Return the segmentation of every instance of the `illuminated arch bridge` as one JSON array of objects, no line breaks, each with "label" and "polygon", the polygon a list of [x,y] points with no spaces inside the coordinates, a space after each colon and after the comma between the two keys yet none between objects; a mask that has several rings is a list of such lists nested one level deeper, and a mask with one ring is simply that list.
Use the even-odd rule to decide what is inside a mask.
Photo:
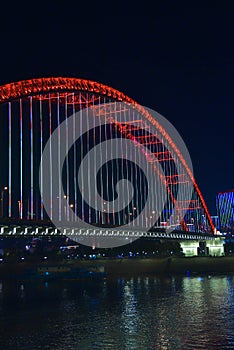
[{"label": "illuminated arch bridge", "polygon": [[[0,234],[55,234],[67,234],[66,229],[55,228],[50,220],[55,218],[58,222],[66,221],[68,226],[79,217],[82,221],[94,226],[94,230],[81,228],[73,231],[74,235],[123,235],[127,237],[141,235],[163,238],[201,239],[205,236],[211,236],[216,232],[204,200],[188,164],[172,139],[162,125],[143,107],[119,91],[99,83],[81,79],[56,77],[28,80],[0,86],[0,113],[1,133],[0,142],[1,150],[0,154],[1,170],[0,178],[1,206]],[[79,188],[77,170],[86,154],[99,143],[111,138],[128,139],[135,143],[133,159],[144,149],[147,163],[153,174],[158,172],[159,165],[163,172],[163,179],[166,190],[166,197],[163,209],[154,222],[154,216],[157,205],[156,188],[148,188],[146,179],[139,166],[124,159],[119,159],[108,162],[97,174],[97,189],[104,200],[102,210],[91,208],[83,198],[82,188]],[[41,157],[46,144],[53,132],[74,113],[86,113],[87,109],[91,110],[91,117],[101,119],[102,125],[98,128],[93,128],[76,140],[72,130],[68,130],[64,142],[67,153],[63,166],[63,177],[59,173],[59,165],[61,161],[61,139],[57,138],[57,147],[50,150],[50,164],[57,160],[56,166],[52,166],[39,172]],[[129,203],[118,212],[109,212],[108,208],[109,202],[115,199],[115,185],[121,179],[127,179],[133,184],[134,195]],[[48,194],[51,198],[49,211],[44,209],[43,194],[46,190],[44,182],[50,181]],[[154,194],[150,203],[148,212],[142,217],[138,217],[144,206],[150,192]],[[192,182],[193,192],[191,198],[177,197],[179,185],[185,195]],[[120,227],[134,220],[134,225],[128,230]],[[66,138],[74,136],[74,143],[70,149]],[[55,187],[52,180],[56,178],[60,178]],[[63,204],[69,202],[69,209]],[[39,185],[41,181],[41,192]]]}]

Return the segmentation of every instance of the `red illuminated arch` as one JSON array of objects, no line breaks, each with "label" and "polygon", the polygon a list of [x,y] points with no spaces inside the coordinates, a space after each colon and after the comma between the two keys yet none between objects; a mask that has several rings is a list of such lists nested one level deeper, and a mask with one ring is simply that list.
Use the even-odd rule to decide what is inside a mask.
[{"label": "red illuminated arch", "polygon": [[64,92],[84,91],[96,93],[100,95],[107,96],[121,102],[129,103],[135,105],[138,111],[144,115],[148,120],[151,123],[156,127],[171,146],[175,152],[185,168],[194,185],[194,187],[199,197],[204,210],[213,233],[215,228],[200,190],[196,182],[191,170],[187,164],[183,156],[171,138],[162,126],[152,116],[146,109],[130,98],[121,92],[108,86],[93,81],[75,78],[53,77],[51,78],[42,78],[25,80],[4,85],[0,87],[0,103],[11,101],[15,99],[22,98],[32,95],[36,95],[49,93]]}]

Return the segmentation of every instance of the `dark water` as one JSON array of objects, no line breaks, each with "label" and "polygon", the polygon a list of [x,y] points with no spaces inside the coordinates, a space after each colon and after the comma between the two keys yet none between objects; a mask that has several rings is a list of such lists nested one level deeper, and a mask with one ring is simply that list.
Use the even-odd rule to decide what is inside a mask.
[{"label": "dark water", "polygon": [[10,349],[17,350],[53,349],[60,350],[79,349],[83,350],[96,349],[115,349],[119,350],[144,349],[184,349],[234,349],[234,276],[175,277],[165,278],[136,276],[131,278],[114,278],[99,282],[87,283],[75,281],[45,282],[0,282],[0,350],[6,350]]}]

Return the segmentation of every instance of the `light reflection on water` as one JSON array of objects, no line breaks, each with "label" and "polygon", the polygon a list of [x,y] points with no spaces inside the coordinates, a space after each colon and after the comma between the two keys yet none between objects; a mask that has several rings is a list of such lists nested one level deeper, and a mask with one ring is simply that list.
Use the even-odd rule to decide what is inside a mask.
[{"label": "light reflection on water", "polygon": [[137,350],[169,349],[173,350],[202,349],[234,349],[233,327],[234,315],[234,277],[230,276],[177,277],[149,277],[137,276],[129,278],[114,278],[96,282],[60,281],[54,282],[17,282],[1,281],[0,286],[0,349],[28,350],[45,349],[67,350],[71,349],[92,350],[96,349]]}]

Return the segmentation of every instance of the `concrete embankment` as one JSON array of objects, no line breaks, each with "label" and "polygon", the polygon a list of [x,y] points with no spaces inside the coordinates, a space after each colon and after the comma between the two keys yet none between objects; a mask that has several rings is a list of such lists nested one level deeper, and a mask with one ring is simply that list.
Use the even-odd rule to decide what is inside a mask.
[{"label": "concrete embankment", "polygon": [[234,257],[198,257],[194,257],[178,258],[172,258],[171,261],[169,260],[166,270],[172,274],[187,274],[187,272],[194,273],[212,273],[216,274],[227,273],[234,273]]},{"label": "concrete embankment", "polygon": [[141,274],[187,274],[188,272],[193,273],[234,273],[234,257],[193,257],[173,258],[169,258],[157,259],[146,258],[128,259],[111,259],[95,261],[83,261],[81,265],[87,266],[97,264],[103,266],[108,275]]},{"label": "concrete embankment", "polygon": [[[234,257],[178,257],[172,257],[168,258],[134,258],[112,259],[107,258],[98,260],[80,260],[72,263],[73,266],[79,267],[102,266],[107,274],[108,275],[116,275],[121,276],[126,275],[147,274],[151,275],[170,274],[182,274],[184,275],[188,273],[194,274],[199,273],[199,274],[206,273],[212,274],[229,273],[234,273]],[[17,276],[27,269],[34,268],[41,266],[59,265],[62,263],[50,262],[48,261],[43,263],[24,263],[10,264],[2,263],[0,266],[0,279],[10,275]],[[68,262],[67,264],[72,264]]]},{"label": "concrete embankment", "polygon": [[130,258],[124,258],[122,259],[105,259],[93,261],[84,261],[79,263],[83,266],[87,266],[96,265],[103,266],[105,271],[109,275],[113,275],[136,274],[163,274],[166,270],[168,262],[168,259],[162,259],[138,258],[134,259]]}]

